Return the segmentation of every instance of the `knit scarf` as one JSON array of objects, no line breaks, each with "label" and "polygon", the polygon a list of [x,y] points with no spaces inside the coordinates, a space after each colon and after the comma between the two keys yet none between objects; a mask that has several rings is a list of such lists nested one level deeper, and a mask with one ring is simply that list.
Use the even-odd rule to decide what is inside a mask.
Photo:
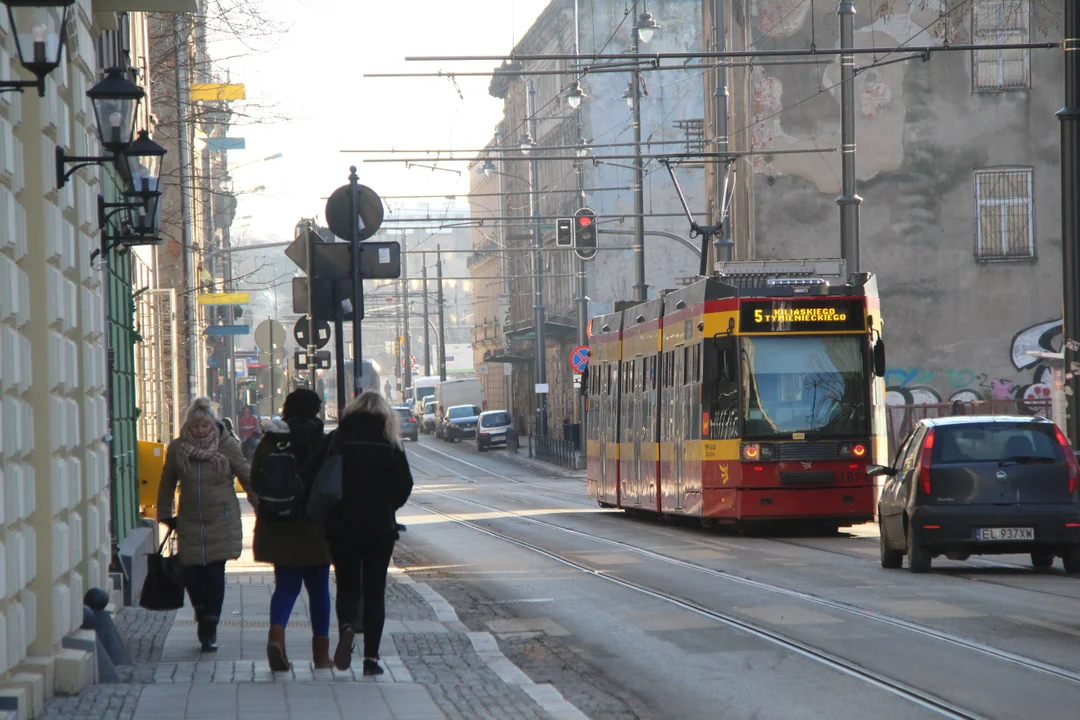
[{"label": "knit scarf", "polygon": [[227,457],[219,451],[220,435],[216,428],[203,439],[195,439],[190,433],[189,429],[185,426],[181,435],[182,441],[179,445],[177,459],[178,468],[185,474],[191,469],[191,460],[209,461],[220,475],[224,473],[229,469],[229,462]]}]

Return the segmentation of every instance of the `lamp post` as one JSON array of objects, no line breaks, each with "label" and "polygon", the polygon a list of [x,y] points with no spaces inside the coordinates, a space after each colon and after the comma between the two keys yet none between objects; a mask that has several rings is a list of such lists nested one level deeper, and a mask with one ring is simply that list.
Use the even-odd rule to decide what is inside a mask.
[{"label": "lamp post", "polygon": [[[634,204],[635,226],[634,246],[635,266],[634,301],[639,302],[647,301],[647,287],[645,280],[644,234],[644,203],[643,186],[644,176],[641,143],[641,75],[639,66],[635,64],[632,74],[632,81],[627,96],[633,112],[634,172]],[[640,51],[640,43],[648,43],[652,38],[656,30],[660,28],[650,13],[643,9],[632,32],[632,54],[637,55]]]},{"label": "lamp post", "polygon": [[530,158],[531,183],[529,196],[532,219],[534,258],[534,313],[536,360],[537,406],[537,436],[547,436],[547,390],[538,386],[546,385],[546,340],[545,327],[546,321],[543,294],[543,281],[542,234],[540,226],[539,185],[538,159],[536,155],[536,137],[538,133],[538,125],[536,115],[535,86],[531,78],[528,83],[527,113],[530,131],[521,142],[521,152]]},{"label": "lamp post", "polygon": [[66,37],[66,26],[69,9],[76,0],[4,0],[15,41],[20,63],[25,70],[35,75],[36,81],[0,81],[0,92],[14,91],[23,92],[24,88],[36,87],[40,98],[46,95],[45,77],[60,65]]}]

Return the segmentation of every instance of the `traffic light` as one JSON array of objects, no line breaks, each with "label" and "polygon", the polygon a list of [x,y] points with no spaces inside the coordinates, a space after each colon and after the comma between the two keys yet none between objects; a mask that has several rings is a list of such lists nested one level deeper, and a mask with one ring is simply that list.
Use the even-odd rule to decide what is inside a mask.
[{"label": "traffic light", "polygon": [[597,251],[597,240],[596,213],[590,208],[585,207],[578,210],[574,217],[574,242],[575,252],[580,259],[588,260],[594,257]]},{"label": "traffic light", "polygon": [[556,222],[556,246],[561,247],[572,247],[574,244],[574,221],[570,218],[559,218]]}]

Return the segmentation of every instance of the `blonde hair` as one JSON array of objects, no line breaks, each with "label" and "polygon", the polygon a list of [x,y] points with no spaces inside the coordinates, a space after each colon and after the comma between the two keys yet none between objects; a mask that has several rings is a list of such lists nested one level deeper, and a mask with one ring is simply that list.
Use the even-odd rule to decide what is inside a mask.
[{"label": "blonde hair", "polygon": [[217,423],[217,418],[213,410],[211,400],[207,397],[199,397],[194,400],[189,407],[187,412],[185,426],[189,426],[194,423],[205,421]]},{"label": "blonde hair", "polygon": [[385,437],[393,445],[399,449],[403,448],[399,424],[396,414],[380,393],[373,391],[366,391],[352,400],[345,408],[345,416],[361,413],[374,415],[383,421]]}]

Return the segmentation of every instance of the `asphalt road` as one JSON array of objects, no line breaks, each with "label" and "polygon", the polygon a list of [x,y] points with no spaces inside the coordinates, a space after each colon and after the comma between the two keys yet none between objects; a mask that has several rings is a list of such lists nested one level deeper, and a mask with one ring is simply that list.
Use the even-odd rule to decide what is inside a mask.
[{"label": "asphalt road", "polygon": [[961,563],[938,559],[928,576],[880,568],[875,526],[863,526],[835,537],[741,537],[678,520],[644,520],[600,509],[584,495],[584,479],[548,475],[507,460],[500,452],[479,454],[470,443],[445,444],[423,435],[419,445],[406,444],[417,485],[411,502],[398,516],[409,527],[400,546],[412,572],[441,587],[467,624],[494,632],[505,652],[537,681],[552,682],[589,717],[723,718],[727,719],[864,718],[1028,718],[1074,720],[1080,716],[1080,579],[1063,574],[1059,560],[1051,572],[1034,572],[1027,556],[1000,556]]}]

